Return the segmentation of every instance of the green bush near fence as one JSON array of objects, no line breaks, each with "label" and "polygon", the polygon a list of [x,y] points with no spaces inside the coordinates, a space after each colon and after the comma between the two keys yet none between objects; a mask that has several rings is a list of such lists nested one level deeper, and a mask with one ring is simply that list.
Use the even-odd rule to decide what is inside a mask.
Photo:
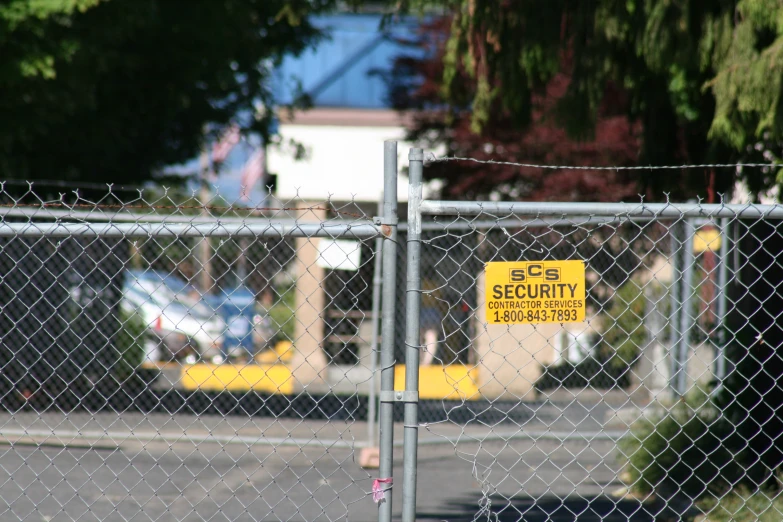
[{"label": "green bush near fence", "polygon": [[629,434],[621,440],[619,445],[625,470],[628,474],[632,490],[643,495],[655,494],[665,497],[667,493],[681,493],[692,499],[720,498],[745,476],[745,469],[727,446],[725,440],[730,431],[705,392],[696,390],[684,400],[678,402],[668,410],[662,407],[661,412],[648,414],[633,424]]},{"label": "green bush near fence", "polygon": [[137,371],[144,359],[145,349],[144,345],[148,331],[141,316],[137,313],[130,313],[120,308],[119,319],[121,324],[116,336],[115,343],[116,356],[115,377],[122,383]]},{"label": "green bush near fence", "polygon": [[706,514],[697,518],[696,522],[778,522],[783,519],[783,491],[768,491],[760,490],[754,491],[743,487],[731,491],[719,499],[711,498],[699,503],[699,506]]},{"label": "green bush near fence", "polygon": [[268,312],[271,320],[271,326],[275,333],[274,341],[286,340],[290,341],[294,341],[296,316],[295,313],[295,297],[296,287],[293,283],[276,289],[278,297],[273,305]]},{"label": "green bush near fence", "polygon": [[647,342],[648,335],[644,322],[645,313],[647,304],[643,289],[633,280],[629,280],[617,289],[602,319],[602,327],[599,331],[601,337],[598,347],[599,359],[604,361],[615,370],[622,370],[632,367],[638,359],[642,348]]}]

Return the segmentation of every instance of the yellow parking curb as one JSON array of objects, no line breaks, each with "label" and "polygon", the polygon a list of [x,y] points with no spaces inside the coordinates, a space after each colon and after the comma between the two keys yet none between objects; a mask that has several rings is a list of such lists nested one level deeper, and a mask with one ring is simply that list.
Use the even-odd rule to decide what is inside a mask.
[{"label": "yellow parking curb", "polygon": [[[419,370],[419,399],[456,400],[475,400],[480,397],[478,387],[478,370],[462,364],[452,364],[450,365],[437,365],[421,366]],[[395,375],[394,386],[395,390],[401,391],[405,389],[405,365],[397,365],[395,369]]]},{"label": "yellow parking curb", "polygon": [[190,391],[246,391],[250,390],[273,393],[286,394],[293,393],[294,383],[291,371],[285,364],[252,364],[241,366],[230,364],[195,364],[182,367],[181,382],[184,389]]}]

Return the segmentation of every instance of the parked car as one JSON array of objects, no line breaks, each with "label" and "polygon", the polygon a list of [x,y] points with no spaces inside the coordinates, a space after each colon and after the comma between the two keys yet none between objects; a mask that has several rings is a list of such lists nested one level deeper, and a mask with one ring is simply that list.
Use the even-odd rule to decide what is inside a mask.
[{"label": "parked car", "polygon": [[148,270],[129,270],[125,275],[121,305],[126,311],[138,313],[154,336],[148,351],[148,359],[166,361],[174,360],[192,362],[202,359],[210,359],[221,353],[222,345],[227,328],[225,321],[202,300],[192,294],[190,286],[181,279],[163,272]]}]

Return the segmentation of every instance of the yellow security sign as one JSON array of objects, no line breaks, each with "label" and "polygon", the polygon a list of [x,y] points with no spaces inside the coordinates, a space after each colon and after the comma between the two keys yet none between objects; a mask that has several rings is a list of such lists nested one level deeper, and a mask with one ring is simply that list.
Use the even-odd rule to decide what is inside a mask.
[{"label": "yellow security sign", "polygon": [[581,322],[585,320],[585,300],[586,290],[584,261],[488,262],[485,269],[486,294],[485,299],[485,316],[488,324],[521,324]]}]

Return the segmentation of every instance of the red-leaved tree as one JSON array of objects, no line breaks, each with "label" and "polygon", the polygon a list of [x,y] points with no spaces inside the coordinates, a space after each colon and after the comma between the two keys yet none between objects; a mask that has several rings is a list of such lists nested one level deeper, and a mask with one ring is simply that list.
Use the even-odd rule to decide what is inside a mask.
[{"label": "red-leaved tree", "polygon": [[[464,102],[460,108],[444,102],[442,96],[445,44],[450,22],[444,18],[424,24],[417,40],[406,42],[413,51],[397,59],[389,80],[393,107],[410,115],[409,138],[433,150],[445,151],[448,156],[544,165],[585,166],[628,166],[637,164],[641,146],[641,124],[627,118],[627,100],[621,89],[610,87],[606,90],[595,129],[591,135],[573,137],[567,132],[558,102],[566,93],[571,78],[564,72],[558,73],[549,81],[534,85],[528,121],[516,121],[498,100],[492,108],[487,124],[477,132],[471,125],[470,101],[474,98],[473,82],[463,69],[450,88]],[[566,168],[547,169],[499,164],[484,164],[462,161],[432,163],[425,171],[426,178],[443,180],[442,196],[446,198],[471,199],[492,197],[506,200],[613,201],[636,199],[646,190],[639,174],[620,170],[579,170]],[[570,56],[562,56],[562,71],[569,71]]]}]

